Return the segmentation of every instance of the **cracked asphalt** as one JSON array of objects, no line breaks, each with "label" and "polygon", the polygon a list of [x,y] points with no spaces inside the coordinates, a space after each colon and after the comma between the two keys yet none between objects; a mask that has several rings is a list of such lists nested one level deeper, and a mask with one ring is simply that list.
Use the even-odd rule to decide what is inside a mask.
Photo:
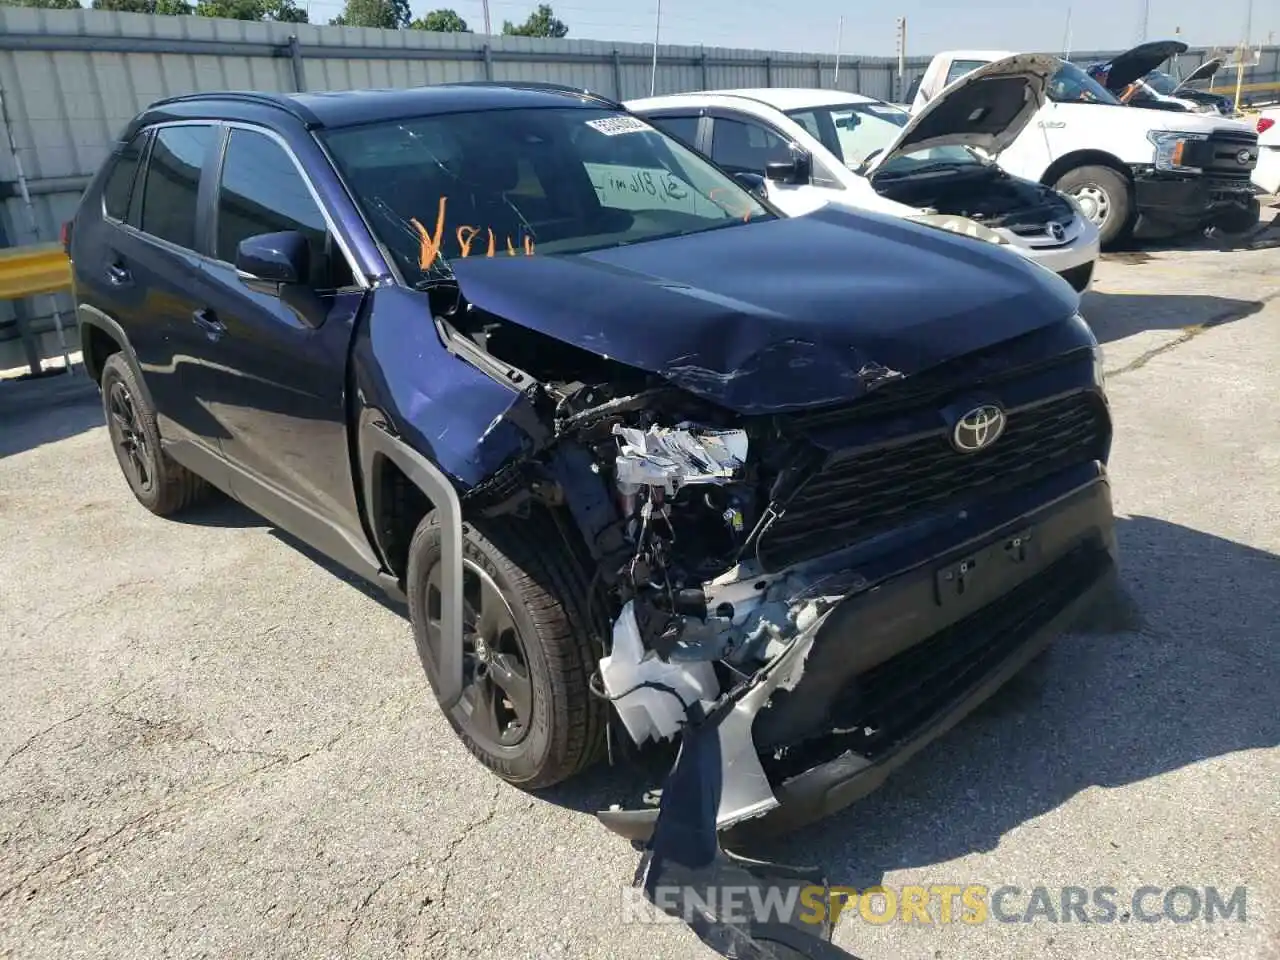
[{"label": "cracked asphalt", "polygon": [[[402,614],[233,503],[217,503],[180,522],[154,519],[131,500],[108,447],[96,397],[62,378],[0,386],[0,957],[18,958],[557,957],[711,957],[687,929],[618,922],[637,856],[589,815],[626,793],[628,777],[605,768],[539,797],[503,785],[469,758],[430,699]],[[1105,345],[1117,429],[1112,467],[1125,575],[1137,616],[1124,632],[1066,636],[1042,660],[857,807],[760,852],[789,863],[821,863],[834,884],[1112,885],[1125,897],[1140,885],[1248,886],[1246,922],[1128,924],[840,924],[835,942],[868,960],[1143,958],[1258,960],[1280,958],[1280,373],[1280,241],[1275,230],[1252,250],[1168,249],[1108,257],[1082,307]]]}]

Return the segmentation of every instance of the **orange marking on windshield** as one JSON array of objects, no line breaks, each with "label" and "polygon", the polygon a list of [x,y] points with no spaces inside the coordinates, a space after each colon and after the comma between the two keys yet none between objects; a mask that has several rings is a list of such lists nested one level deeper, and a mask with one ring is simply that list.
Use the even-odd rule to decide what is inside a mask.
[{"label": "orange marking on windshield", "polygon": [[[447,204],[448,197],[442,196],[439,200],[434,231],[428,231],[418,219],[412,217],[408,221],[418,235],[420,245],[418,263],[420,269],[429,270],[441,253],[444,235]],[[455,232],[460,258],[470,257],[475,239],[483,232],[487,234],[486,257],[495,257],[497,250],[497,236],[491,227],[481,227],[465,224],[457,227]],[[532,237],[525,235],[522,240],[521,246],[525,256],[533,256],[535,247]],[[509,257],[519,255],[513,240],[508,234],[505,239]]]},{"label": "orange marking on windshield", "polygon": [[447,198],[442,196],[439,200],[437,217],[434,235],[429,234],[423,225],[415,218],[411,218],[410,222],[417,232],[420,240],[419,261],[419,268],[423,270],[430,269],[439,255],[444,228]]},{"label": "orange marking on windshield", "polygon": [[[729,188],[725,187],[715,187],[708,191],[707,198],[726,213],[735,216],[739,215],[737,211],[716,199],[716,194],[727,192]],[[748,222],[753,212],[752,207],[749,203],[745,210],[741,215],[743,222]]]},{"label": "orange marking on windshield", "polygon": [[[464,258],[470,255],[471,245],[475,238],[480,232],[479,228],[468,225],[458,226],[456,234],[460,250],[460,255]],[[464,239],[464,233],[468,231],[466,235]]]}]

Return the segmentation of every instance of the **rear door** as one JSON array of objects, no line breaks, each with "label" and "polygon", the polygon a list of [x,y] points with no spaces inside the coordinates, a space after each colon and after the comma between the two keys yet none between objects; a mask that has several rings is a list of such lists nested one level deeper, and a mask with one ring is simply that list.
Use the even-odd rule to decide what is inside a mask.
[{"label": "rear door", "polygon": [[[90,264],[84,268],[101,292],[98,306],[119,322],[128,335],[155,406],[160,433],[166,444],[193,444],[216,456],[222,433],[203,400],[207,341],[192,322],[203,280],[202,259],[196,248],[201,225],[198,199],[202,181],[213,158],[217,132],[214,124],[184,122],[157,126],[131,144],[104,190],[105,222],[101,242],[92,244]],[[135,161],[140,170],[126,190],[126,168]]]},{"label": "rear door", "polygon": [[[220,331],[214,351],[218,367],[212,398],[227,434],[222,447],[230,467],[233,493],[246,504],[334,557],[347,557],[354,543],[364,543],[356,506],[348,440],[346,394],[347,350],[365,291],[307,175],[285,140],[274,132],[245,125],[228,125],[224,151],[211,202],[206,268],[211,280],[198,307]],[[315,296],[312,306],[299,311],[273,296],[249,290],[238,278],[234,264],[238,244],[253,235],[299,230],[309,241],[311,272],[307,285]]]}]

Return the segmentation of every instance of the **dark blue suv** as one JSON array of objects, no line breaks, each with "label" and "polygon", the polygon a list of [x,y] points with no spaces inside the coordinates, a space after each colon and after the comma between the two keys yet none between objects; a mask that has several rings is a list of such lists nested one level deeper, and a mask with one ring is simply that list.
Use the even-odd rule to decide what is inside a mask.
[{"label": "dark blue suv", "polygon": [[[406,603],[423,666],[449,722],[478,758],[501,777],[531,789],[561,781],[606,753],[617,763],[651,742],[704,733],[724,762],[705,769],[718,827],[765,815],[796,823],[848,803],[990,694],[1107,589],[1115,567],[1107,468],[1111,431],[1096,342],[1067,283],[1011,252],[922,225],[831,208],[793,219],[779,215],[753,189],[612,102],[582,91],[527,85],[459,84],[417,89],[297,95],[201,94],[158,102],[133,121],[86,193],[68,234],[85,365],[101,387],[111,442],[132,492],[146,509],[167,516],[218,488]],[[653,810],[611,812],[609,825],[636,837],[652,829]]]}]

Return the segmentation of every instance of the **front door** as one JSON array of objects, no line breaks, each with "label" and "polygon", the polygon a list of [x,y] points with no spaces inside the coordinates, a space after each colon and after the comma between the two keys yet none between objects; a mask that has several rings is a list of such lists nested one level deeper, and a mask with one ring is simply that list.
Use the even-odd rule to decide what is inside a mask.
[{"label": "front door", "polygon": [[[212,280],[201,307],[219,331],[217,346],[220,374],[216,400],[219,419],[228,433],[222,447],[230,467],[233,492],[243,502],[315,546],[341,559],[363,542],[351,468],[347,405],[347,352],[364,292],[292,153],[279,139],[263,130],[235,126],[230,129],[215,197],[207,270]],[[250,236],[297,230],[309,240],[311,275],[306,281],[316,295],[312,308],[298,311],[276,297],[250,290],[238,278],[234,264],[239,243]]]}]

